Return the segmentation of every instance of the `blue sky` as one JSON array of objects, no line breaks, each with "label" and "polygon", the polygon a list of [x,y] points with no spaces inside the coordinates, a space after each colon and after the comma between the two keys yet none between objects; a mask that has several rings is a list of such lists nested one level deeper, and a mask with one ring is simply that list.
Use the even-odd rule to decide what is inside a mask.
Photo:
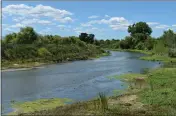
[{"label": "blue sky", "polygon": [[35,30],[37,32],[41,34],[51,34],[55,35],[55,34],[63,36],[78,36],[82,32],[93,33],[97,39],[110,39],[114,38],[117,39],[121,39],[128,35],[127,29],[128,25],[132,24],[136,22],[143,21],[147,22],[153,30],[152,36],[157,37],[161,35],[164,30],[171,29],[176,31],[176,17],[175,13],[176,9],[176,2],[143,2],[145,1],[139,2],[124,2],[116,1],[88,2],[89,1],[81,2],[76,1],[72,2],[69,1],[65,2],[61,1],[55,2],[54,1],[50,2],[41,2],[37,1],[25,2],[24,1],[18,2],[7,1],[2,3],[2,25],[3,29],[2,34],[3,36],[9,33],[15,32],[19,31],[21,27],[28,26],[32,26]]}]

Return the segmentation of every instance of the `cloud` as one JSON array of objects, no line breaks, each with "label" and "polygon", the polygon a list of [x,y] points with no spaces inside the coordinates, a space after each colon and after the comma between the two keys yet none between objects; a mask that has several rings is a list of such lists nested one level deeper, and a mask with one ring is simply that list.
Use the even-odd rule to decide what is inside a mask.
[{"label": "cloud", "polygon": [[87,33],[91,34],[89,33],[96,34],[94,35],[100,34],[106,30],[102,28],[101,29],[96,27],[89,28],[83,27],[77,27],[72,30],[74,31],[78,34],[83,33]]},{"label": "cloud", "polygon": [[110,16],[109,15],[105,15],[105,18],[109,18]]},{"label": "cloud", "polygon": [[26,18],[24,17],[14,17],[12,20],[16,22],[19,22],[23,20],[24,19]]},{"label": "cloud", "polygon": [[48,27],[44,29],[39,32],[40,34],[45,35],[51,34],[51,28]]},{"label": "cloud", "polygon": [[[14,5],[9,5],[3,8],[2,7],[3,15],[15,16],[28,17],[33,17],[37,18],[42,17],[48,17],[58,21],[62,23],[69,22],[73,20],[71,17],[68,17],[74,14],[70,12],[69,11],[57,9],[53,7],[49,6],[45,6],[40,4],[40,5],[33,6],[29,6],[24,4],[12,4]],[[16,20],[15,18],[15,21],[18,21],[18,19]]]},{"label": "cloud", "polygon": [[15,31],[9,28],[5,28],[4,31],[10,32],[14,32]]},{"label": "cloud", "polygon": [[126,19],[123,17],[112,17],[109,19],[105,19],[97,20],[93,20],[86,23],[84,23],[84,27],[85,25],[89,26],[95,24],[105,24],[112,28],[114,30],[122,30],[127,29],[127,28],[130,24],[130,22]]},{"label": "cloud", "polygon": [[60,30],[69,31],[72,29],[70,25],[57,25],[56,28],[57,26]]},{"label": "cloud", "polygon": [[86,27],[91,27],[92,25],[88,23],[81,23],[81,26]]},{"label": "cloud", "polygon": [[[26,26],[29,26],[35,24],[48,25],[53,25],[55,24],[50,21],[46,20],[42,20],[33,18],[34,19],[25,19],[18,23],[14,25],[9,26],[13,28],[18,28]],[[18,19],[17,18],[17,20],[18,20]]]},{"label": "cloud", "polygon": [[96,15],[93,15],[88,17],[90,19],[94,19],[100,17]]},{"label": "cloud", "polygon": [[47,20],[43,20],[32,18],[34,19],[26,19],[21,22],[22,24],[27,25],[36,24],[40,24],[47,25],[52,24],[52,22]]},{"label": "cloud", "polygon": [[18,24],[12,25],[11,24],[10,28],[19,28],[24,27],[26,26],[20,23],[16,23]]},{"label": "cloud", "polygon": [[175,24],[173,25],[172,26],[172,27],[176,27],[176,24]]},{"label": "cloud", "polygon": [[154,27],[157,29],[166,29],[170,27],[171,26],[165,25],[158,25]]},{"label": "cloud", "polygon": [[160,24],[157,22],[147,22],[147,24],[151,26]]},{"label": "cloud", "polygon": [[58,18],[53,19],[56,20],[62,23],[73,22],[74,20],[70,17],[66,17],[62,18],[58,17]]}]

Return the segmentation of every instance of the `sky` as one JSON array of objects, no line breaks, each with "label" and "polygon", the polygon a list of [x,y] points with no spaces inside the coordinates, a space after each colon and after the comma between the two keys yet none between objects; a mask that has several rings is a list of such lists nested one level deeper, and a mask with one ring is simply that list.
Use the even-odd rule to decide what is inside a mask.
[{"label": "sky", "polygon": [[10,1],[3,1],[2,6],[2,37],[9,33],[15,32],[19,32],[21,27],[29,26],[33,27],[36,32],[44,35],[48,34],[64,36],[78,36],[82,32],[91,33],[95,34],[96,39],[122,39],[130,34],[127,31],[128,26],[134,23],[141,21],[147,22],[147,24],[153,29],[152,36],[154,37],[158,37],[162,35],[163,31],[170,29],[176,31],[176,13],[175,15],[176,9],[176,2],[166,2],[162,1],[158,2],[130,1],[126,2],[118,1],[103,1],[99,2],[87,1],[82,2],[80,1],[72,1],[74,2],[68,1],[46,1],[20,1],[16,2]]}]

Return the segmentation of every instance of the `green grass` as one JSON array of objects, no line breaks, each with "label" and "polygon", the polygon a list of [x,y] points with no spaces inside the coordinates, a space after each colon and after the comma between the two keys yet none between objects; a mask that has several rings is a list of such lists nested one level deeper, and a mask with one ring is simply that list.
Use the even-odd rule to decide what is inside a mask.
[{"label": "green grass", "polygon": [[164,110],[166,114],[170,114],[171,115],[172,113],[176,113],[176,68],[160,68],[155,70],[154,69],[151,73],[151,75],[148,79],[148,81],[152,82],[153,89],[152,90],[149,88],[142,91],[140,95],[140,99],[143,103],[147,105],[151,105],[153,107],[153,111],[160,113],[156,110],[159,108]]},{"label": "green grass", "polygon": [[144,56],[139,58],[143,60],[154,61],[158,61],[169,62],[173,61],[171,62],[176,62],[176,58],[171,58],[167,56],[156,55],[153,55],[149,56]]},{"label": "green grass", "polygon": [[108,108],[108,101],[105,95],[105,93],[99,93],[99,99],[101,104],[101,108],[104,113]]},{"label": "green grass", "polygon": [[66,102],[70,102],[73,100],[64,98],[63,99],[59,98],[52,98],[50,99],[41,99],[34,101],[30,101],[22,103],[18,102],[20,103],[14,103],[13,102],[12,107],[18,111],[16,112],[9,113],[9,115],[14,115],[20,113],[28,113],[36,111],[47,110],[45,109],[49,110],[48,109],[56,108],[56,107],[65,105]]},{"label": "green grass", "polygon": [[139,77],[146,78],[147,76],[143,74],[133,73],[129,73],[125,74],[112,76],[107,77],[111,79],[112,78],[123,80],[126,81],[132,81],[134,79]]}]

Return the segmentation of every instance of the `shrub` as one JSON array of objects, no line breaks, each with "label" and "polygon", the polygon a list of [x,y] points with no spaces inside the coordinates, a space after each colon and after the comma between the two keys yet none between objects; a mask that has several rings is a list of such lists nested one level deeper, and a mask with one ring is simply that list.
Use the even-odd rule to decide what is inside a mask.
[{"label": "shrub", "polygon": [[43,48],[39,48],[38,51],[38,55],[41,57],[46,57],[51,55],[51,54],[46,48],[42,47]]},{"label": "shrub", "polygon": [[168,55],[171,57],[176,57],[176,48],[173,48],[169,49]]}]

